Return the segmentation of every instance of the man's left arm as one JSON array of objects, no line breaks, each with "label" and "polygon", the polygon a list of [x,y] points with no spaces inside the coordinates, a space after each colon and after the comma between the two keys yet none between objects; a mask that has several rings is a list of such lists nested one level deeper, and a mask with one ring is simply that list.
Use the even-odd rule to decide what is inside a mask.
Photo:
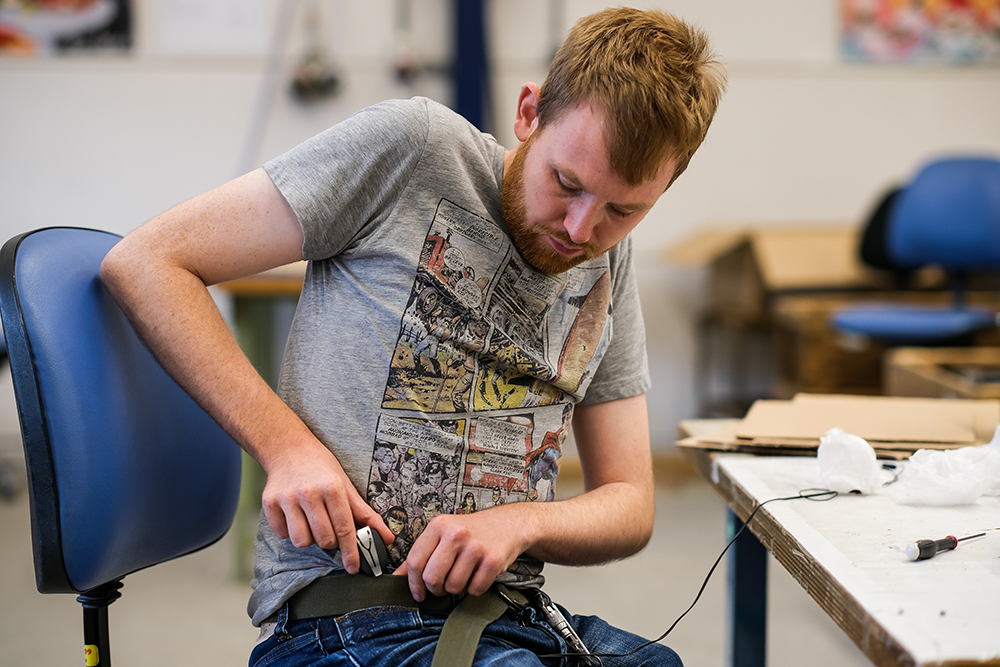
[{"label": "man's left arm", "polygon": [[[573,431],[584,475],[585,493],[558,503],[559,513],[566,512],[566,524],[561,531],[551,532],[525,553],[540,560],[567,565],[593,565],[633,555],[646,545],[652,533],[655,513],[654,491],[646,400],[645,394],[615,401],[577,406],[574,413]],[[536,506],[543,510],[552,502]]]},{"label": "man's left arm", "polygon": [[642,549],[651,537],[655,512],[650,447],[645,395],[608,402],[576,406],[573,427],[584,473],[585,494],[557,502],[525,502],[509,504],[468,515],[442,515],[434,519],[412,547],[403,572],[409,577],[411,591],[419,601],[429,591],[438,595],[467,591],[474,595],[482,594],[505,569],[522,553],[546,562],[573,565],[591,565],[626,557]]}]

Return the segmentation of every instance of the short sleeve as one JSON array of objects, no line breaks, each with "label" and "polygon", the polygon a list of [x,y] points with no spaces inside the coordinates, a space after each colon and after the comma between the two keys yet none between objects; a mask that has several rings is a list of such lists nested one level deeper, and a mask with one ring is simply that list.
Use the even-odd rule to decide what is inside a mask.
[{"label": "short sleeve", "polygon": [[389,216],[421,158],[427,141],[429,124],[426,100],[415,98],[408,101],[390,101],[362,110],[340,123],[265,164],[264,168],[296,214],[304,233],[303,258],[312,260],[325,259],[346,251]]}]

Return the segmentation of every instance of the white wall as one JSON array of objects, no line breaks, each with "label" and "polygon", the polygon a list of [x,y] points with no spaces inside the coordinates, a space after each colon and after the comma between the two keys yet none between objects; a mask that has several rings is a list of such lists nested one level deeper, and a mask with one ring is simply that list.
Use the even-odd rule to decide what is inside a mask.
[{"label": "white wall", "polygon": [[[729,89],[705,146],[635,234],[655,388],[650,392],[652,434],[656,445],[671,443],[678,419],[693,416],[693,324],[700,302],[701,275],[663,264],[657,252],[702,225],[736,221],[801,224],[861,218],[886,184],[907,177],[921,161],[937,153],[963,150],[1000,153],[1000,68],[890,67],[839,64],[837,49],[838,0],[676,0],[633,5],[667,8],[707,30],[729,69]],[[164,209],[238,174],[259,92],[264,50],[236,56],[177,56],[165,49],[156,18],[164,0],[139,3],[139,44],[133,56],[0,61],[0,238],[45,225],[74,224],[127,232]],[[281,94],[275,102],[252,165],[295,144],[363,106],[385,98],[422,94],[450,102],[448,82],[430,74],[407,88],[392,79],[393,0],[324,0],[330,49],[346,78],[343,93],[328,103],[304,108]],[[518,88],[524,80],[542,81],[553,44],[576,18],[606,5],[595,0],[569,0],[555,22],[540,0],[493,0],[490,11],[494,60],[496,135],[507,145],[514,143],[510,125]],[[439,64],[450,56],[450,0],[414,0],[418,55]],[[301,19],[296,22],[284,72],[301,58]],[[265,0],[269,18],[278,0]]]}]

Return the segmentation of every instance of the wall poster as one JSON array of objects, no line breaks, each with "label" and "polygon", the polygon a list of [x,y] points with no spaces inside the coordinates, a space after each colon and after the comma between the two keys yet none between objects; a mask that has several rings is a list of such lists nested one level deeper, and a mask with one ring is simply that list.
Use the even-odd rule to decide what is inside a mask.
[{"label": "wall poster", "polygon": [[887,63],[960,64],[1000,64],[1000,0],[841,0],[842,30],[842,52],[846,60],[858,62]]},{"label": "wall poster", "polygon": [[0,56],[44,56],[75,51],[126,51],[132,47],[132,21],[131,0],[0,0]]}]

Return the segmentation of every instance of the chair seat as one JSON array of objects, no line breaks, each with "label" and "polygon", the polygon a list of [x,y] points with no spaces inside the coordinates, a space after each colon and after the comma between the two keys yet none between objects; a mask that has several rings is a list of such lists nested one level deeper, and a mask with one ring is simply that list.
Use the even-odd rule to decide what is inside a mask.
[{"label": "chair seat", "polygon": [[896,304],[866,304],[842,309],[833,315],[832,322],[834,328],[844,333],[868,336],[893,342],[908,343],[941,341],[966,335],[980,329],[995,326],[997,315],[994,310],[986,308],[947,308],[924,306],[903,306]]}]

